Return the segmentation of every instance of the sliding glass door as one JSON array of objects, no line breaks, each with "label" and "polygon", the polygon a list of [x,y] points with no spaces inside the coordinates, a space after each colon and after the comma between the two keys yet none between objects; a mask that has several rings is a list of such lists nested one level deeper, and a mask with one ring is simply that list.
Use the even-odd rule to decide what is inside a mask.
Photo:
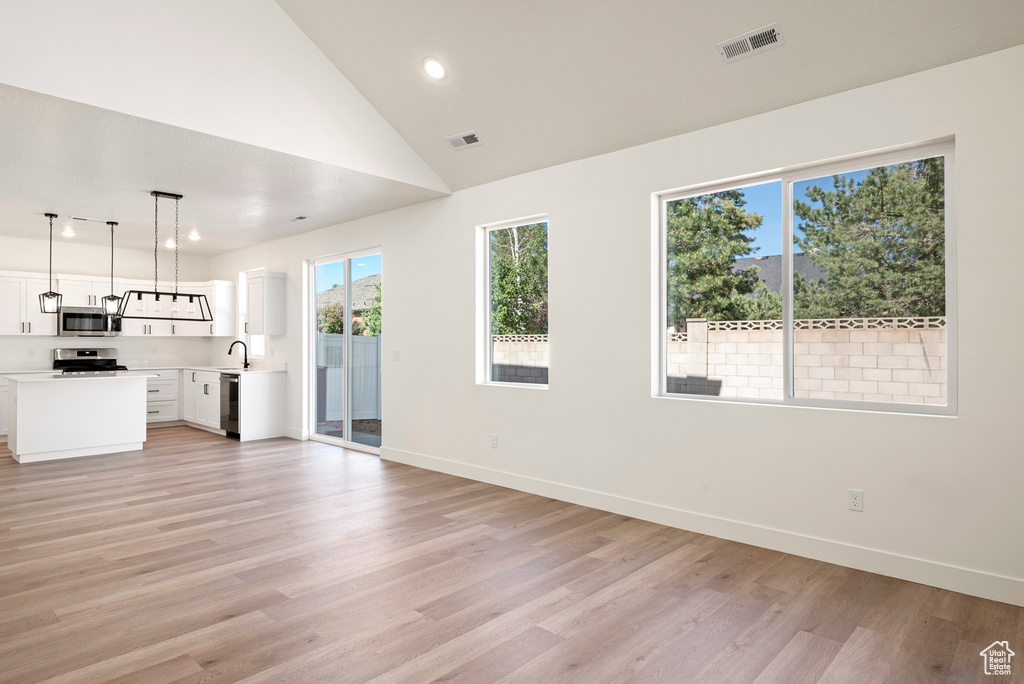
[{"label": "sliding glass door", "polygon": [[324,259],[313,262],[313,291],[315,299],[313,398],[313,433],[315,437],[352,446],[380,448],[382,435],[381,396],[381,339],[382,325],[381,306],[382,288],[381,255],[377,253]]}]

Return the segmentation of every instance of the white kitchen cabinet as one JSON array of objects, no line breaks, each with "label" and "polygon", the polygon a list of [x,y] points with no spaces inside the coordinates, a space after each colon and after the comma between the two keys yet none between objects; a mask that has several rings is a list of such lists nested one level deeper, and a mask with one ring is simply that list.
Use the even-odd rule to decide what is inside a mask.
[{"label": "white kitchen cabinet", "polygon": [[[159,319],[172,317],[170,310],[171,301],[169,296],[162,296],[160,302],[160,311],[156,310],[155,294],[141,294],[142,311],[138,311],[139,294],[134,294],[127,305],[125,313],[129,316],[145,316],[145,318],[122,318],[122,335],[127,336],[170,336],[172,332],[172,321]],[[154,283],[150,282],[138,281],[131,281],[126,284],[125,290],[131,289],[141,292],[152,291]],[[170,288],[164,283],[160,283],[160,291],[168,291],[173,289],[173,283]]]},{"label": "white kitchen cabinet", "polygon": [[220,372],[186,370],[183,385],[183,415],[185,421],[216,430],[220,430]]},{"label": "white kitchen cabinet", "polygon": [[[62,306],[75,307],[101,307],[103,298],[111,294],[111,283],[109,278],[73,276],[57,275],[57,282],[58,290],[62,296]],[[123,293],[123,289],[119,289],[116,280],[114,284],[115,289],[114,294],[119,296]]]},{"label": "white kitchen cabinet", "polygon": [[182,416],[185,421],[193,423],[197,422],[197,379],[198,371],[185,370],[182,384]]},{"label": "white kitchen cabinet", "polygon": [[25,333],[25,306],[26,302],[25,289],[25,279],[12,277],[0,276],[0,335],[19,335]]},{"label": "white kitchen cabinet", "polygon": [[254,271],[246,275],[246,327],[244,332],[253,335],[283,335],[285,331],[285,274],[262,271]]},{"label": "white kitchen cabinet", "polygon": [[218,280],[205,283],[184,283],[179,286],[180,291],[198,295],[205,295],[214,321],[196,321],[196,316],[201,315],[199,300],[195,301],[196,313],[191,315],[187,314],[188,298],[184,295],[179,298],[180,310],[178,314],[174,314],[175,320],[172,326],[173,336],[209,337],[214,336],[234,337],[237,330],[237,310],[236,285],[229,281]]},{"label": "white kitchen cabinet", "polygon": [[0,387],[0,436],[6,436],[9,432],[9,422],[8,389],[6,379],[0,379],[1,384]]},{"label": "white kitchen cabinet", "polygon": [[51,288],[48,279],[28,276],[2,275],[0,279],[0,335],[57,335],[57,315],[42,313],[39,307],[38,296]]}]

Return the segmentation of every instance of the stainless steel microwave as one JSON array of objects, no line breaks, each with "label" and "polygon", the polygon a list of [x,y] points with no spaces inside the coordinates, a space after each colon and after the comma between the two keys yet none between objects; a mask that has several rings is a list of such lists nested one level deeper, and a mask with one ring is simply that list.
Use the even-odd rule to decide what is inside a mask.
[{"label": "stainless steel microwave", "polygon": [[121,334],[121,320],[120,316],[105,313],[102,308],[86,307],[62,307],[58,315],[60,336],[97,337],[117,336]]}]

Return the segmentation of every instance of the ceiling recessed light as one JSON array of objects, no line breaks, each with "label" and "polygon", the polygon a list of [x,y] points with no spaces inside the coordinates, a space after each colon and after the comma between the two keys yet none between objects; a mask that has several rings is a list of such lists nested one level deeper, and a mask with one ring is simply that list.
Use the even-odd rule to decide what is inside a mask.
[{"label": "ceiling recessed light", "polygon": [[446,70],[443,64],[435,58],[426,58],[423,63],[423,67],[428,76],[436,80],[439,80],[444,78],[446,74]]},{"label": "ceiling recessed light", "polygon": [[201,236],[194,230],[188,235],[189,239],[194,241],[199,240]]},{"label": "ceiling recessed light", "polygon": [[70,238],[75,236],[76,234],[75,233],[70,226],[68,227],[63,230],[62,234],[65,238],[66,237]]},{"label": "ceiling recessed light", "polygon": [[165,242],[165,246],[169,249],[173,249],[176,245],[173,239],[169,239]]}]

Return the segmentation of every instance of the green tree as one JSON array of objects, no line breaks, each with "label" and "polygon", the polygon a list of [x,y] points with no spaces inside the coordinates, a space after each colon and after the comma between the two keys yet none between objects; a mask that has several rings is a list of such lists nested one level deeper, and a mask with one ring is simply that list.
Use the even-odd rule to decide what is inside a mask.
[{"label": "green tree", "polygon": [[734,259],[754,254],[759,249],[751,245],[753,238],[746,233],[757,229],[763,221],[762,215],[744,210],[746,202],[741,191],[732,190],[685,198],[668,204],[666,231],[668,266],[667,271],[668,325],[684,330],[686,318],[707,318],[711,320],[741,320],[781,318],[781,296],[768,289],[758,277],[759,269],[734,270]]},{"label": "green tree", "polygon": [[370,306],[363,312],[362,318],[366,326],[364,335],[373,336],[381,334],[382,328],[382,315],[381,308],[382,288],[381,283],[376,283],[375,286],[376,291],[374,299]]},{"label": "green tree", "polygon": [[795,318],[885,317],[945,316],[945,222],[943,157],[938,157],[871,169],[862,181],[840,175],[833,176],[831,190],[814,185],[805,192],[810,203],[795,199],[794,212],[801,221],[795,242],[823,272],[822,279],[810,280],[797,273],[794,278]]},{"label": "green tree", "polygon": [[492,334],[546,334],[548,330],[548,235],[546,222],[494,230],[490,232],[491,292]]},{"label": "green tree", "polygon": [[322,306],[317,309],[318,332],[329,334],[342,334],[344,331],[344,307],[342,302],[337,301],[326,305]]}]

